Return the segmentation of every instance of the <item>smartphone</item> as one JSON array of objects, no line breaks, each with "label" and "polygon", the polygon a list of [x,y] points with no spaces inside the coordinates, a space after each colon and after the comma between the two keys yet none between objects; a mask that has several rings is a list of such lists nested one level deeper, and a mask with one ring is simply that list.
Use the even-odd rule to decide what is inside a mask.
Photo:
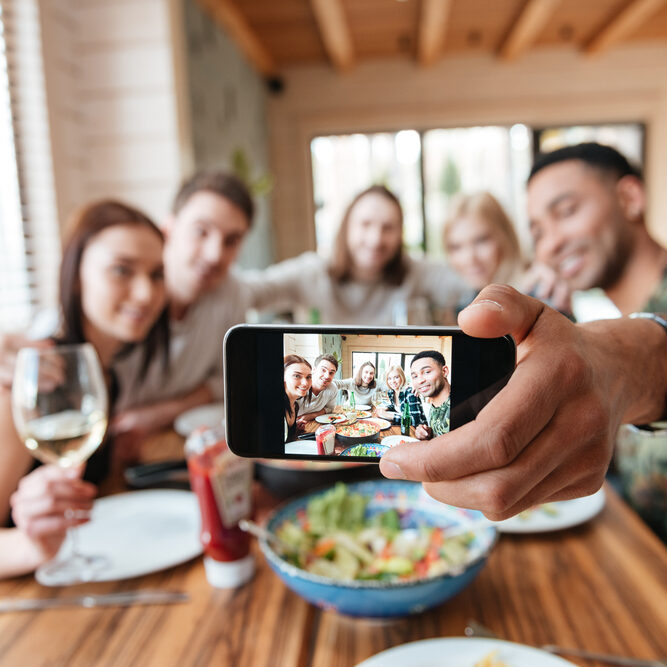
[{"label": "smartphone", "polygon": [[507,382],[516,366],[516,346],[511,336],[487,339],[469,337],[457,327],[407,327],[373,328],[350,326],[241,325],[229,329],[224,342],[226,433],[229,448],[240,457],[327,460],[375,462],[391,447],[410,441],[429,439],[454,429],[473,419]]}]

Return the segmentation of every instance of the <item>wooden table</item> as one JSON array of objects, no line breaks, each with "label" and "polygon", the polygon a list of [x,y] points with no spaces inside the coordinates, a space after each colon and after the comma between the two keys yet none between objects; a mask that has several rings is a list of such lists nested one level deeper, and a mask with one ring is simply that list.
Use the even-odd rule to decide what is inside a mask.
[{"label": "wooden table", "polygon": [[[537,645],[548,643],[646,658],[667,657],[667,549],[609,487],[603,512],[589,523],[560,533],[502,537],[481,574],[470,587],[442,606],[418,616],[388,622],[346,618],[312,607],[285,587],[257,554],[257,574],[249,585],[234,591],[212,589],[206,581],[201,559],[158,573],[128,581],[58,589],[43,588],[30,576],[0,582],[0,596],[31,597],[64,596],[82,592],[106,592],[152,587],[187,591],[192,600],[181,605],[96,609],[70,609],[0,614],[0,666],[5,667],[155,666],[292,667],[349,667],[385,648],[420,639],[462,635],[467,618],[477,619],[508,640]],[[177,455],[183,441],[172,433],[152,440],[152,460]],[[259,494],[264,513],[273,500]],[[572,660],[575,664],[602,667],[602,663]]]}]

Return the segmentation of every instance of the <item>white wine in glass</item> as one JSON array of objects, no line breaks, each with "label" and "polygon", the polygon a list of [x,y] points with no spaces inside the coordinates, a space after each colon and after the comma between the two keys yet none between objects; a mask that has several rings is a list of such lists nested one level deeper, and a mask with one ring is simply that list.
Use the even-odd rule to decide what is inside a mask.
[{"label": "white wine in glass", "polygon": [[[107,428],[108,412],[108,399],[105,381],[96,352],[90,344],[56,346],[49,349],[23,348],[18,355],[12,389],[12,413],[18,433],[34,457],[45,463],[57,465],[64,468],[74,467],[86,462],[102,442]],[[58,556],[38,569],[36,576],[39,582],[48,585],[65,585],[91,580],[106,565],[106,559],[81,554],[76,550],[75,529],[67,531],[72,547],[68,556]]]}]

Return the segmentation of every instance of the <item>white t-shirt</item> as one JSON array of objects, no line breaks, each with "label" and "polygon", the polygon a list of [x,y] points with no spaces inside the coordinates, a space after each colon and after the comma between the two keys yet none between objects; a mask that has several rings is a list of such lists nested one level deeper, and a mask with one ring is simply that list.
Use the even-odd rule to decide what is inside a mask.
[{"label": "white t-shirt", "polygon": [[119,410],[178,397],[190,393],[207,382],[216,400],[223,400],[223,378],[222,349],[224,336],[231,326],[244,322],[247,308],[247,299],[243,287],[232,272],[226,279],[224,283],[214,290],[204,295],[188,309],[183,320],[170,320],[170,362],[168,372],[163,372],[162,359],[159,353],[155,353],[144,379],[138,379],[142,356],[141,349],[134,350],[131,355],[115,363],[113,367],[119,380],[120,394],[117,406]]},{"label": "white t-shirt", "polygon": [[298,399],[297,402],[299,405],[299,415],[307,414],[319,411],[325,409],[327,413],[332,412],[336,405],[336,400],[338,393],[338,389],[333,382],[322,390],[318,395],[312,394],[310,400],[308,396]]},{"label": "white t-shirt", "polygon": [[407,269],[405,278],[400,285],[389,285],[383,282],[364,283],[351,281],[340,283],[333,281],[329,274],[327,261],[313,252],[306,252],[294,258],[286,260],[262,270],[243,272],[240,278],[249,291],[250,306],[260,310],[271,308],[275,310],[295,308],[318,309],[321,324],[353,324],[379,326],[385,326],[394,324],[396,310],[422,296],[432,308],[451,309],[453,320],[454,308],[473,299],[474,294],[449,267],[442,263],[406,257]]}]

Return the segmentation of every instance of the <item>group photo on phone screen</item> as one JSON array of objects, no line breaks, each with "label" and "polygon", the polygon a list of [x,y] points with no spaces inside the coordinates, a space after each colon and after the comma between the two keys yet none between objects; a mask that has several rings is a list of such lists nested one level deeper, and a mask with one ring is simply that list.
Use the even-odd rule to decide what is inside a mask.
[{"label": "group photo on phone screen", "polygon": [[283,335],[284,369],[284,454],[301,454],[362,457],[379,457],[392,446],[406,442],[425,440],[448,432],[450,428],[452,336],[414,335],[303,333],[290,332]]}]

